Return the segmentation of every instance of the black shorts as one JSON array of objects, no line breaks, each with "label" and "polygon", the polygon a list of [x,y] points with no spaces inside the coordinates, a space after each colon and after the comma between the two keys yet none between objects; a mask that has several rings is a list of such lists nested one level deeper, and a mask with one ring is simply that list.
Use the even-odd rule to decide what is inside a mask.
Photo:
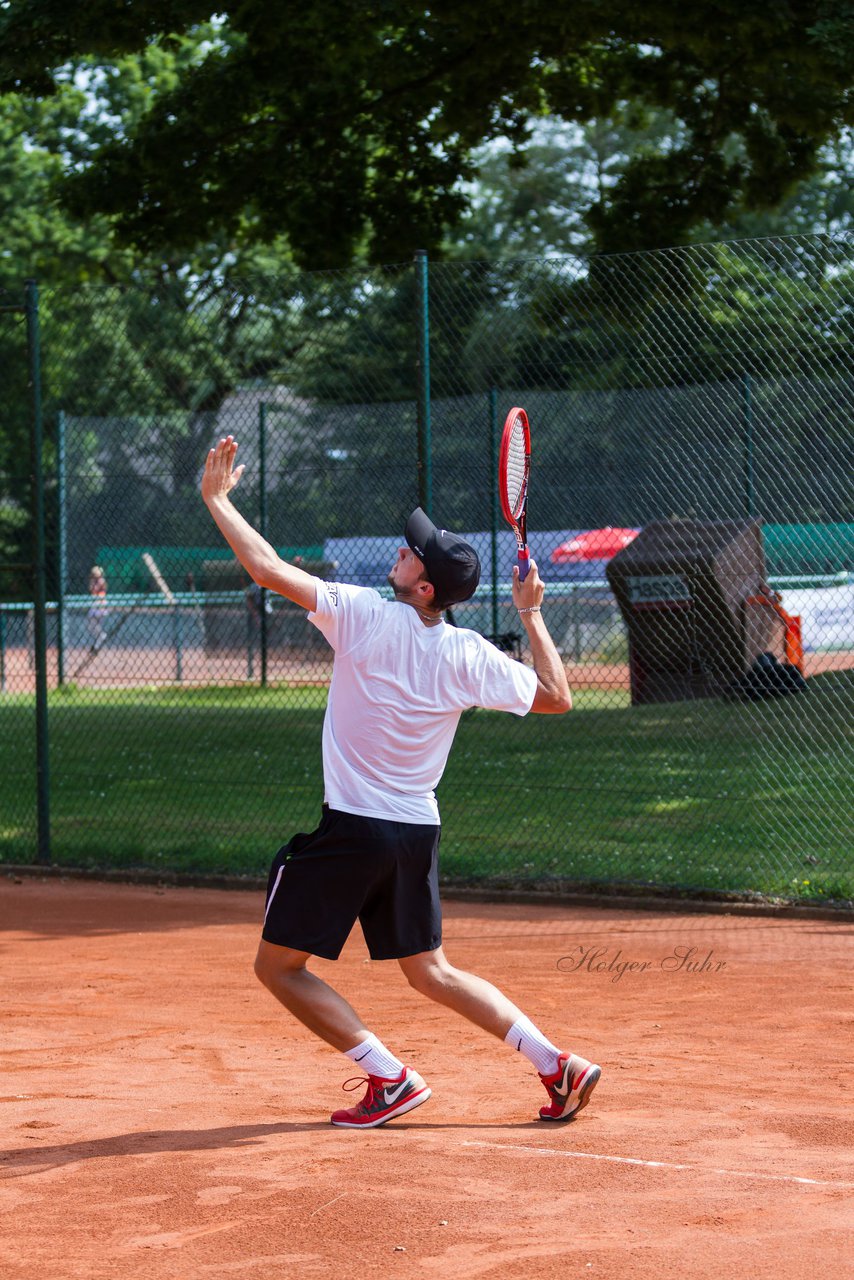
[{"label": "black shorts", "polygon": [[402,958],[438,948],[441,944],[441,914],[438,886],[439,826],[392,821],[349,814],[324,807],[320,825],[314,833],[297,835],[277,853],[270,870],[262,935],[265,941],[335,961],[358,918],[371,956],[375,960]]}]

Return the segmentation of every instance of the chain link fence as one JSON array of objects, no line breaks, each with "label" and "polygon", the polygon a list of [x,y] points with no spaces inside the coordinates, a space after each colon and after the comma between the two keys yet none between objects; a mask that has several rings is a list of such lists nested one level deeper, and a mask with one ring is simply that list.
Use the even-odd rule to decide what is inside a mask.
[{"label": "chain link fence", "polygon": [[[479,593],[448,620],[476,629],[527,662],[508,585],[516,544],[499,522],[494,477],[499,430],[511,405],[527,408],[534,438],[529,540],[547,586],[547,621],[569,672],[576,708],[570,717],[502,717],[478,710],[464,716],[440,792],[445,880],[500,884],[647,887],[841,900],[854,896],[850,790],[854,620],[851,470],[853,240],[846,235],[723,244],[606,258],[403,265],[374,271],[303,275],[249,287],[202,280],[145,289],[45,290],[41,298],[49,525],[48,649],[51,851],[60,863],[259,873],[284,837],[314,825],[322,797],[319,737],[332,654],[298,608],[253,586],[223,543],[198,496],[203,457],[214,438],[235,434],[246,470],[234,500],[281,553],[317,574],[382,590],[409,511],[418,503],[477,544],[484,567]],[[5,578],[0,624],[5,755],[13,766],[0,858],[33,858],[32,756],[12,745],[33,740],[33,605]],[[12,477],[0,479],[20,519]]]},{"label": "chain link fence", "polygon": [[0,289],[0,367],[3,371],[4,397],[3,428],[0,432],[0,751],[4,776],[0,806],[0,848],[26,863],[34,858],[38,840],[36,721],[34,702],[36,649],[34,630],[34,547],[29,513],[35,508],[30,443],[32,423],[26,299],[23,291],[14,294]]}]

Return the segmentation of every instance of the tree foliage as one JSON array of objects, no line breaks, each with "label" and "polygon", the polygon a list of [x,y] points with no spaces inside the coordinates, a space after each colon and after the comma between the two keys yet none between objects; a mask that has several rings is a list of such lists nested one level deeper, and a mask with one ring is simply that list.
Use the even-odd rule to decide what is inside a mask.
[{"label": "tree foliage", "polygon": [[[213,28],[198,28],[193,35],[103,64],[91,58],[66,69],[53,94],[40,100],[14,93],[0,98],[0,302],[20,306],[26,277],[39,281],[43,360],[47,475],[55,475],[57,412],[133,422],[133,439],[116,439],[112,456],[116,477],[134,468],[140,435],[159,451],[166,474],[150,487],[150,507],[167,518],[171,494],[195,490],[198,459],[210,437],[211,423],[225,397],[248,381],[274,377],[296,339],[292,331],[287,338],[268,299],[288,297],[295,271],[288,248],[279,238],[265,246],[254,243],[241,222],[230,235],[218,230],[190,248],[148,254],[118,243],[109,216],[74,217],[54,199],[54,185],[65,170],[78,168],[109,137],[132,130],[152,98],[176,84],[213,35]],[[31,560],[28,523],[30,406],[25,335],[20,313],[0,313],[0,360],[7,397],[0,433],[0,563],[24,565]],[[91,489],[108,464],[90,465],[99,446],[95,436],[84,433],[75,459]],[[5,578],[4,591],[28,591],[25,572]],[[257,281],[235,296],[231,280]]]},{"label": "tree foliage", "polygon": [[[396,528],[401,505],[414,504],[415,282],[411,266],[307,273],[298,272],[291,247],[314,266],[352,254],[401,255],[442,235],[446,261],[430,268],[437,482],[461,520],[483,524],[483,511],[465,505],[484,452],[489,388],[516,388],[554,415],[553,444],[541,454],[543,507],[558,516],[572,475],[623,474],[627,512],[638,461],[623,437],[633,394],[776,372],[833,379],[850,347],[850,268],[804,249],[747,269],[721,248],[697,276],[677,257],[544,261],[542,254],[588,251],[608,242],[755,236],[838,229],[851,219],[851,133],[843,129],[817,150],[812,172],[773,211],[762,211],[747,180],[757,164],[745,131],[707,129],[711,160],[736,178],[721,207],[701,181],[673,220],[664,205],[643,224],[618,220],[626,184],[678,172],[718,91],[712,80],[674,100],[654,36],[661,6],[606,40],[588,14],[577,29],[553,14],[538,36],[517,16],[515,54],[497,17],[479,41],[476,12],[447,17],[442,63],[433,17],[417,27],[414,10],[368,9],[360,32],[346,14],[319,54],[308,47],[322,32],[314,9],[295,20],[279,88],[259,49],[275,60],[283,40],[278,7],[250,31],[251,3],[234,20],[208,22],[188,5],[72,6],[61,12],[48,0],[19,5],[0,7],[0,25],[21,56],[0,55],[15,90],[0,99],[0,302],[19,302],[28,275],[41,281],[48,476],[55,474],[53,430],[59,408],[74,417],[74,499],[91,532],[76,545],[80,577],[107,510],[126,539],[198,541],[205,525],[196,490],[198,462],[231,397],[272,387],[280,393],[270,429],[282,442],[269,479],[276,539],[294,543],[354,529],[345,497],[362,485],[361,530]],[[0,358],[7,398],[0,434],[0,563],[31,559],[26,512],[30,415],[22,317],[0,315]],[[825,43],[793,78],[793,100],[762,116],[773,132],[815,79],[800,125],[813,144],[849,109],[829,71],[848,57],[837,29],[804,27],[803,44]],[[763,56],[772,61],[792,23],[768,14]],[[607,519],[602,489],[585,497],[576,518]],[[805,412],[795,445],[808,461],[818,438]],[[679,334],[680,346],[661,364],[649,334]],[[299,126],[314,105],[324,110],[287,150],[283,121]],[[331,89],[335,60],[347,62],[358,35],[356,84],[348,63]],[[701,38],[692,16],[674,67]],[[207,87],[210,116],[198,119],[197,86]],[[254,401],[245,422],[250,443],[259,425]],[[328,80],[317,85],[314,56],[323,62]],[[24,576],[1,592],[31,590]],[[466,31],[483,65],[460,43]],[[745,27],[729,51],[737,64]],[[786,388],[765,397],[785,406]],[[748,50],[744,75],[761,56]],[[578,445],[568,467],[565,439]],[[305,56],[300,92],[295,68]]]},{"label": "tree foliage", "polygon": [[[63,185],[66,204],[80,216],[109,213],[128,241],[145,248],[193,246],[213,234],[247,229],[262,242],[284,235],[301,264],[313,267],[344,264],[360,251],[381,262],[408,257],[416,247],[435,248],[463,210],[460,181],[472,177],[472,148],[499,135],[522,144],[529,116],[549,113],[571,123],[606,120],[624,103],[671,113],[678,131],[631,156],[617,182],[595,201],[588,216],[598,250],[613,251],[684,242],[698,222],[719,223],[736,209],[772,207],[814,170],[820,146],[854,119],[850,87],[854,68],[854,4],[849,0],[805,0],[797,5],[769,5],[763,0],[699,0],[690,6],[655,0],[641,7],[619,0],[567,7],[540,0],[508,8],[478,0],[462,5],[439,0],[428,9],[406,1],[352,5],[319,0],[310,5],[247,0],[218,19],[195,57],[171,82],[156,85],[132,128],[116,127],[72,167]],[[0,91],[49,96],[69,65],[85,55],[110,61],[130,52],[170,47],[212,16],[197,0],[140,0],[132,6],[101,0],[70,6],[62,0],[9,0],[0,13]]]}]

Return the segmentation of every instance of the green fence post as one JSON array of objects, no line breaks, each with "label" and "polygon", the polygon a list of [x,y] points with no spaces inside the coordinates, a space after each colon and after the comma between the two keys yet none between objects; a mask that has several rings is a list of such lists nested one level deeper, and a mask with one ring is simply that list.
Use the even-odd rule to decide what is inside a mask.
[{"label": "green fence post", "polygon": [[[267,506],[266,463],[267,441],[267,404],[262,402],[259,409],[259,530],[263,538],[267,539]],[[260,672],[261,688],[267,688],[268,635],[267,628],[267,589],[262,586],[259,601],[260,612],[259,623],[260,658],[261,668]]]},{"label": "green fence post", "polygon": [[50,796],[47,687],[46,584],[46,556],[43,461],[43,435],[39,314],[37,284],[29,279],[25,287],[25,302],[31,399],[33,422],[31,438],[32,494],[32,514],[34,526],[34,628],[36,683],[36,762],[37,784],[37,860],[43,864],[51,861],[50,834]]},{"label": "green fence post", "polygon": [[67,514],[66,491],[66,427],[64,410],[59,410],[57,418],[57,479],[58,501],[58,555],[59,563],[58,586],[57,639],[57,679],[59,687],[64,686],[64,629],[65,611],[64,604],[67,587]]},{"label": "green fence post", "polygon": [[755,516],[755,485],[752,392],[751,375],[745,373],[742,388],[744,433],[743,444],[744,488],[745,514],[750,517]]},{"label": "green fence post", "polygon": [[429,280],[427,251],[419,250],[415,254],[416,282],[416,321],[417,429],[418,485],[419,503],[427,515],[432,519],[432,463],[429,322]]},{"label": "green fence post", "polygon": [[172,607],[173,623],[173,632],[176,662],[176,683],[183,683],[183,648],[182,619],[181,606],[177,603]]},{"label": "green fence post", "polygon": [[492,631],[493,641],[499,634],[498,621],[497,543],[498,521],[498,440],[497,389],[493,387],[489,393],[489,437],[490,481],[489,485],[490,499],[490,519],[492,582],[491,592],[492,600]]},{"label": "green fence post", "polygon": [[0,604],[0,693],[5,693],[6,689],[6,661],[5,657],[6,641],[6,613],[4,604]]},{"label": "green fence post", "polygon": [[569,589],[570,611],[573,633],[573,653],[575,662],[581,662],[581,628],[578,598],[578,583],[571,583]]}]

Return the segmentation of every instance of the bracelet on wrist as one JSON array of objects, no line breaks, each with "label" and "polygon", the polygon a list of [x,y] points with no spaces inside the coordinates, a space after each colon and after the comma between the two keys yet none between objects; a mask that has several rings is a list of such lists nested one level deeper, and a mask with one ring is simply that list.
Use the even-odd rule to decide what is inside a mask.
[{"label": "bracelet on wrist", "polygon": [[521,608],[517,608],[517,612],[521,614],[526,614],[530,613],[541,612],[541,606],[531,606],[533,607]]}]

